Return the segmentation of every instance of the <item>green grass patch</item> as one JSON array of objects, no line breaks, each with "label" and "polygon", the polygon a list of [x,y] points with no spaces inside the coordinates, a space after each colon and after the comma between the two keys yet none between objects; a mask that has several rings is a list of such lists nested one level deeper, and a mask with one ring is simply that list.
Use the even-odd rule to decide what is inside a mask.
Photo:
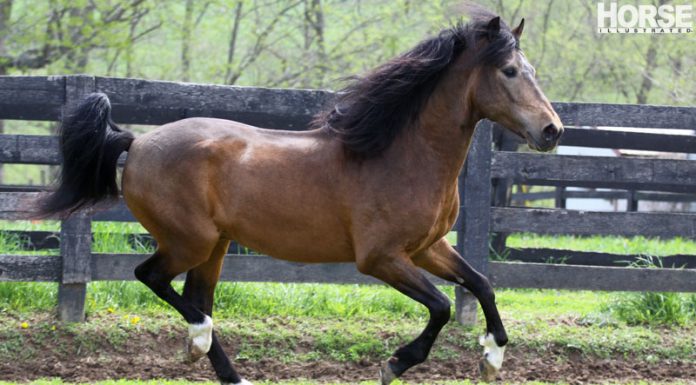
[{"label": "green grass patch", "polygon": [[604,308],[611,313],[617,318],[625,322],[630,325],[683,325],[696,322],[696,294],[687,295],[676,293],[647,292],[643,293],[628,293],[620,297],[616,297],[614,301]]},{"label": "green grass patch", "polygon": [[[286,316],[258,318],[216,318],[216,328],[223,344],[235,346],[237,358],[255,361],[271,359],[288,363],[320,361],[357,362],[365,359],[375,361],[388,357],[393,351],[419,334],[425,324],[425,320],[394,319],[325,319]],[[692,360],[696,354],[694,335],[696,329],[693,325],[679,328],[648,328],[582,318],[577,319],[566,317],[555,320],[519,321],[504,314],[503,318],[508,330],[511,350],[533,354],[561,354],[575,352],[601,358],[623,357],[639,361],[652,361],[667,359]],[[178,315],[151,315],[119,313],[105,313],[92,316],[86,323],[65,325],[56,322],[52,317],[26,318],[0,317],[0,340],[7,341],[0,350],[0,360],[27,359],[45,349],[63,349],[65,354],[95,354],[106,349],[120,349],[129,341],[138,341],[146,349],[178,349],[188,327]],[[485,330],[482,318],[476,327],[468,328],[452,322],[446,326],[430,354],[433,359],[456,360],[463,354],[479,354],[478,337]]]},{"label": "green grass patch", "polygon": [[24,282],[0,282],[0,313],[26,314],[28,313],[53,311],[57,304],[57,283],[35,282],[30,283]]},{"label": "green grass patch", "polygon": [[677,237],[671,239],[649,238],[641,236],[629,237],[601,236],[578,236],[566,235],[550,236],[527,233],[519,233],[508,236],[506,244],[509,248],[548,248],[581,251],[590,251],[617,254],[653,256],[662,256],[680,254],[696,254],[696,241]]},{"label": "green grass patch", "polygon": [[[421,332],[427,318],[423,308],[392,289],[377,285],[362,285],[225,283],[220,288],[222,301],[216,304],[216,326],[222,337],[233,341],[239,348],[239,357],[252,360],[270,357],[287,361],[310,361],[326,359],[337,361],[354,361],[364,358],[380,359]],[[509,290],[498,290],[497,298],[502,317],[508,331],[511,346],[541,352],[572,350],[601,357],[625,356],[649,359],[692,359],[696,354],[696,324],[692,319],[682,323],[638,325],[624,321],[607,308],[628,294],[579,291],[535,290]],[[53,313],[55,302],[55,284],[1,284],[0,292],[0,340],[8,341],[0,355],[8,359],[20,353],[16,348],[26,345],[22,338],[49,338],[55,325],[60,333],[69,333],[84,351],[97,350],[101,339],[106,338],[111,346],[117,346],[135,333],[171,334],[184,332],[186,325],[179,315],[141,284],[134,282],[100,282],[90,284],[88,291],[88,323],[63,326],[56,324]],[[432,353],[438,359],[455,359],[463,350],[478,351],[477,337],[484,331],[484,317],[479,313],[479,324],[472,329],[450,322]],[[690,306],[693,296],[679,295]],[[17,285],[9,297],[6,290],[9,285]]]}]

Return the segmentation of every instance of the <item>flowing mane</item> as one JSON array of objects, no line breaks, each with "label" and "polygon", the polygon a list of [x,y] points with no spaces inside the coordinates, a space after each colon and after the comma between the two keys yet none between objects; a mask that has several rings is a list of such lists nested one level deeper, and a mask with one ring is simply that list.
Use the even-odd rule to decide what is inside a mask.
[{"label": "flowing mane", "polygon": [[486,41],[486,46],[479,50],[475,62],[499,67],[520,44],[509,29],[501,20],[499,35],[488,36],[487,24],[497,16],[483,9],[475,9],[468,24],[461,23],[441,31],[438,35],[420,42],[416,47],[385,63],[362,77],[354,77],[349,85],[337,93],[331,107],[316,116],[313,127],[325,129],[337,136],[349,157],[355,159],[366,159],[378,156],[388,147],[403,129],[416,119],[448,67],[469,47],[473,47],[480,41]]}]

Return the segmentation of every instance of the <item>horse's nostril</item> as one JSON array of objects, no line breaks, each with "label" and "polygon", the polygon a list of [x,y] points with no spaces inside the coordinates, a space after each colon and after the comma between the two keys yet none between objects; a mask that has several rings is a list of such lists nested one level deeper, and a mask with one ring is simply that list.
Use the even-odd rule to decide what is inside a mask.
[{"label": "horse's nostril", "polygon": [[553,124],[548,124],[543,130],[543,136],[546,141],[552,141],[557,139],[560,133],[560,130]]}]

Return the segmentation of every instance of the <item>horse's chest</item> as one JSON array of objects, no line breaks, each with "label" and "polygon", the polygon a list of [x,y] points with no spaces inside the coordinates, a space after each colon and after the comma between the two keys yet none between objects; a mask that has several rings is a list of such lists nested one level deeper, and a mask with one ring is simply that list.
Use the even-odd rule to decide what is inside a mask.
[{"label": "horse's chest", "polygon": [[414,225],[413,231],[409,235],[406,250],[416,252],[428,247],[432,244],[446,235],[455,223],[458,211],[459,201],[456,192],[444,195],[438,201],[423,206],[418,213],[414,212],[411,215]]}]

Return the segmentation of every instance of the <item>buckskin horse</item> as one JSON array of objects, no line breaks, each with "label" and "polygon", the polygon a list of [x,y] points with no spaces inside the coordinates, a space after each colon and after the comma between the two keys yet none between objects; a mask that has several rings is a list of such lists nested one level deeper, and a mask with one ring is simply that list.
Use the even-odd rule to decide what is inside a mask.
[{"label": "buckskin horse", "polygon": [[[559,118],[535,81],[535,72],[518,46],[525,22],[512,30],[494,14],[479,9],[467,24],[457,24],[349,83],[315,119],[310,130],[299,132],[263,129],[232,121],[196,117],[163,125],[137,138],[115,125],[110,116],[110,104],[105,94],[91,94],[64,115],[61,137],[62,165],[59,187],[40,202],[38,211],[44,215],[67,215],[102,200],[119,196],[116,179],[117,159],[122,152],[129,151],[122,178],[122,193],[128,208],[157,241],[157,252],[135,269],[135,276],[183,316],[189,325],[188,354],[193,361],[207,354],[220,381],[225,384],[250,384],[234,370],[213,330],[212,313],[213,295],[230,240],[277,258],[304,263],[354,262],[360,272],[380,280],[427,307],[430,318],[422,334],[398,350],[381,366],[381,384],[387,384],[427,358],[437,335],[450,318],[450,300],[424,276],[422,269],[468,289],[479,301],[486,318],[486,334],[479,339],[485,350],[480,366],[485,379],[494,379],[502,364],[507,338],[489,281],[469,265],[444,238],[455,222],[459,206],[457,182],[476,124],[485,118],[499,123],[526,140],[531,148],[545,152],[555,147],[564,129]],[[176,276],[187,272],[183,293],[179,294],[169,285]]]}]

